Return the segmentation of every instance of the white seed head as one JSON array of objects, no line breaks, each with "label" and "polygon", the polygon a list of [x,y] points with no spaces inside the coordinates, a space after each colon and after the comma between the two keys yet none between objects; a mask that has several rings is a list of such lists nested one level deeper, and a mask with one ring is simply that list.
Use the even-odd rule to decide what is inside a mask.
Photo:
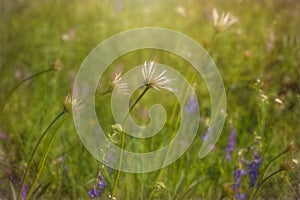
[{"label": "white seed head", "polygon": [[144,79],[144,85],[148,87],[151,87],[159,91],[160,89],[164,89],[168,90],[172,92],[176,92],[174,91],[176,90],[166,85],[172,81],[171,79],[167,78],[167,76],[164,76],[166,70],[162,71],[159,75],[155,76],[154,75],[156,68],[154,61],[152,61],[148,64],[146,61],[144,64],[144,66],[142,70],[142,74]]},{"label": "white seed head", "polygon": [[121,80],[122,82],[122,77],[121,73],[117,73],[116,72],[115,77],[111,83],[112,88],[117,90],[115,91],[120,94],[127,94],[125,95],[129,94],[129,91],[127,83],[122,83]]},{"label": "white seed head", "polygon": [[217,33],[222,31],[229,27],[238,21],[236,17],[235,17],[231,14],[227,12],[228,13],[223,12],[221,15],[221,17],[220,18],[218,12],[215,7],[214,9],[213,7],[212,11],[213,21],[213,26],[215,30]]}]

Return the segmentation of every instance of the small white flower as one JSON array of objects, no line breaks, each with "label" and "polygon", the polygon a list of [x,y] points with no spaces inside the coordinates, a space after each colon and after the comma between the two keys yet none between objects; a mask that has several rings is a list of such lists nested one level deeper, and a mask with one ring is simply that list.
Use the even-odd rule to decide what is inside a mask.
[{"label": "small white flower", "polygon": [[117,90],[115,91],[120,94],[129,94],[129,91],[127,83],[121,83],[122,77],[121,78],[121,73],[117,73],[116,72],[115,77],[111,83],[112,88]]},{"label": "small white flower", "polygon": [[151,87],[159,91],[161,89],[165,89],[170,91],[172,92],[176,91],[174,89],[166,85],[172,81],[172,80],[163,75],[165,74],[166,70],[162,71],[159,75],[155,76],[154,75],[156,68],[154,61],[152,61],[148,64],[146,61],[144,64],[144,68],[143,66],[142,72],[144,80],[144,85],[147,87]]},{"label": "small white flower", "polygon": [[224,30],[232,25],[237,22],[237,18],[232,15],[229,13],[225,13],[224,11],[219,19],[219,15],[218,12],[214,7],[212,10],[213,21],[213,25],[216,32],[220,32]]},{"label": "small white flower", "polygon": [[283,104],[282,100],[278,98],[275,98],[274,101],[279,104]]}]

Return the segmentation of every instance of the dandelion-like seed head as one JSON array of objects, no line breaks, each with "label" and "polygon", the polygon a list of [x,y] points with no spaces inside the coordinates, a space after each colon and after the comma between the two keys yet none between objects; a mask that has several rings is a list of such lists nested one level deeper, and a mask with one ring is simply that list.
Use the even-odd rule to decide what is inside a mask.
[{"label": "dandelion-like seed head", "polygon": [[76,105],[77,105],[81,102],[75,99],[71,97],[73,96],[71,94],[67,94],[66,98],[65,99],[63,104],[64,110],[65,112],[72,113],[73,111],[73,106]]},{"label": "dandelion-like seed head", "polygon": [[156,68],[154,61],[152,61],[149,63],[145,62],[142,71],[144,81],[144,85],[149,88],[153,88],[159,91],[161,90],[159,89],[165,89],[170,91],[172,92],[176,91],[174,89],[166,85],[172,81],[171,79],[167,78],[167,76],[164,76],[166,70],[162,71],[159,75],[155,76],[154,76]]},{"label": "dandelion-like seed head", "polygon": [[121,73],[116,73],[115,76],[116,77],[112,80],[111,85],[112,89],[116,89],[117,93],[122,94],[129,94],[129,91],[127,83],[123,83],[121,82],[122,78],[122,77]]},{"label": "dandelion-like seed head", "polygon": [[232,15],[233,14],[223,12],[220,18],[218,12],[215,7],[214,9],[213,7],[212,11],[213,21],[213,26],[217,34],[218,33],[224,31],[224,30],[232,25],[237,22],[237,18]]}]

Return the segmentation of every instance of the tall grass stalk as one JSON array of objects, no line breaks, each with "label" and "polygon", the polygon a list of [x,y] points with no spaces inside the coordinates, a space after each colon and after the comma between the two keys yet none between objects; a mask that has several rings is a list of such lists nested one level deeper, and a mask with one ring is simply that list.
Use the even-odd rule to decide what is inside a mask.
[{"label": "tall grass stalk", "polygon": [[[21,197],[22,189],[25,185],[25,183],[29,173],[29,170],[33,162],[34,155],[35,155],[37,150],[41,143],[41,142],[46,135],[50,129],[56,122],[57,120],[63,116],[66,112],[65,108],[64,110],[57,115],[51,122],[42,134],[35,146],[33,151],[31,155],[28,163],[26,169],[25,173],[22,180],[20,191],[19,191],[17,199],[19,200]],[[31,188],[33,188],[32,186]]]},{"label": "tall grass stalk", "polygon": [[111,198],[115,197],[114,196],[115,191],[120,177],[123,158],[122,159],[123,154],[123,150],[125,146],[125,133],[124,129],[126,125],[128,118],[130,114],[133,109],[146,93],[151,87],[150,85],[146,85],[146,86],[143,91],[134,102],[131,106],[123,124],[122,129],[121,150],[119,164],[117,174],[113,187],[111,194]]},{"label": "tall grass stalk", "polygon": [[[28,198],[30,198],[34,190],[34,188],[35,184],[40,176],[43,169],[45,165],[45,162],[47,158],[51,147],[55,139],[58,132],[58,130],[63,123],[65,121],[61,121],[55,130],[52,134],[51,138],[40,160],[39,166],[38,167],[38,171],[34,178],[34,179],[28,192],[27,197]],[[64,119],[66,119],[65,117]]]}]

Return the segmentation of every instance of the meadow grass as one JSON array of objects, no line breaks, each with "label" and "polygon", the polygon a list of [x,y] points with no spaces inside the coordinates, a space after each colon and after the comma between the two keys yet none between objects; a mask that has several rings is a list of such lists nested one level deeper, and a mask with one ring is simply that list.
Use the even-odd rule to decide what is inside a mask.
[{"label": "meadow grass", "polygon": [[[102,184],[97,199],[108,199],[111,194],[118,199],[293,199],[300,199],[300,171],[296,164],[300,157],[295,147],[300,144],[300,130],[299,126],[300,112],[300,19],[299,15],[300,3],[296,0],[239,0],[219,1],[189,0],[185,2],[173,0],[160,1],[92,0],[83,1],[75,0],[46,0],[40,1],[2,0],[0,4],[0,117],[0,199],[36,199],[92,199],[88,193],[95,185]],[[185,76],[193,86],[198,97],[201,117],[196,139],[183,156],[167,167],[157,171],[138,174],[119,172],[100,163],[86,150],[78,136],[70,113],[65,113],[66,107],[65,97],[71,92],[76,73],[84,59],[93,48],[108,37],[125,30],[147,26],[165,27],[184,33],[203,45],[215,62],[223,78],[227,97],[227,115],[223,132],[213,150],[207,157],[200,159],[197,154],[206,134],[210,117],[210,97],[204,81],[201,76],[195,74],[195,69],[183,59],[165,51],[149,49],[134,51],[120,57],[111,64],[99,82],[96,97],[96,107],[98,119],[105,133],[113,137],[115,144],[132,151],[147,152],[160,148],[169,143],[178,127],[179,105],[174,95],[165,90],[158,91],[152,88],[138,101],[131,113],[138,124],[148,124],[149,116],[145,113],[152,104],[159,103],[165,107],[168,117],[166,124],[160,133],[149,139],[137,139],[127,136],[122,138],[122,131],[115,128],[110,103],[111,93],[103,94],[110,89],[112,80],[117,72],[125,73],[132,67],[152,60],[172,67]],[[213,7],[220,12],[229,12],[239,20],[225,30],[215,34],[212,12]],[[131,99],[132,103],[137,99],[143,90],[136,90]],[[55,120],[62,111],[64,116]],[[226,159],[226,154],[230,154],[230,159]],[[233,131],[235,137],[229,137]]]}]

